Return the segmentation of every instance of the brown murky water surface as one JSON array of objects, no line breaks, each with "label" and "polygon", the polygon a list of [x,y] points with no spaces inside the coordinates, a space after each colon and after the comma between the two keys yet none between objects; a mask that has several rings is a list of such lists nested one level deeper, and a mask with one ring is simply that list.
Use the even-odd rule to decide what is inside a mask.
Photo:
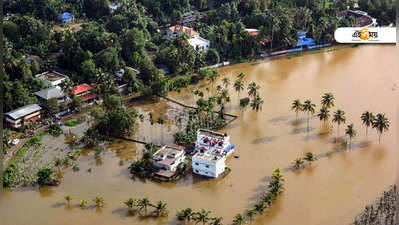
[{"label": "brown murky water surface", "polygon": [[[320,96],[326,92],[333,92],[336,97],[336,108],[345,110],[348,123],[354,123],[359,135],[353,140],[351,150],[338,152],[321,158],[309,168],[295,172],[285,171],[286,191],[265,215],[256,218],[254,224],[293,225],[340,225],[350,223],[366,204],[371,202],[389,185],[394,183],[396,174],[396,134],[395,106],[398,84],[393,80],[399,71],[396,65],[399,59],[395,46],[365,46],[289,59],[266,61],[259,64],[241,64],[223,68],[221,72],[233,80],[239,72],[246,72],[246,82],[254,81],[263,87],[259,92],[264,99],[263,111],[256,113],[248,109],[241,117],[225,128],[240,155],[238,159],[229,159],[228,164],[233,170],[225,179],[209,180],[194,178],[190,176],[175,183],[162,184],[130,179],[127,169],[130,160],[140,155],[143,146],[117,140],[107,152],[97,158],[91,153],[80,158],[80,172],[66,172],[63,183],[58,187],[43,189],[30,188],[4,192],[0,198],[0,218],[2,225],[44,225],[95,224],[99,225],[146,224],[176,224],[175,217],[177,210],[188,207],[195,209],[205,208],[224,218],[224,223],[230,223],[235,213],[242,213],[252,205],[264,189],[266,179],[276,167],[289,167],[294,159],[309,151],[318,154],[340,149],[334,142],[336,127],[327,135],[316,117],[311,120],[309,132],[306,131],[306,115],[299,115],[303,122],[295,125],[295,113],[290,111],[290,105],[294,98],[304,99],[309,98],[319,106]],[[130,197],[147,197],[153,202],[161,200],[167,201],[170,217],[157,220],[129,216],[122,202]],[[385,113],[392,121],[390,131],[384,134],[380,145],[375,131],[370,131],[367,138],[359,118],[361,113],[366,110]],[[98,194],[103,195],[107,206],[101,210],[90,208],[83,211],[76,206],[81,199],[92,200]],[[140,110],[157,112],[161,114],[171,110],[172,106],[162,102],[154,105],[140,106]],[[146,121],[139,129],[139,134],[148,141],[150,134],[160,136],[160,131],[149,129]],[[181,93],[171,93],[172,97],[189,104],[194,101],[186,91]],[[231,89],[232,101],[228,108],[230,112],[239,114],[237,95]],[[73,198],[73,207],[67,209],[62,198],[69,193]],[[177,129],[174,124],[161,129]],[[173,140],[165,135],[163,143]],[[342,125],[340,133],[345,133]],[[91,167],[93,172],[86,172]]]}]

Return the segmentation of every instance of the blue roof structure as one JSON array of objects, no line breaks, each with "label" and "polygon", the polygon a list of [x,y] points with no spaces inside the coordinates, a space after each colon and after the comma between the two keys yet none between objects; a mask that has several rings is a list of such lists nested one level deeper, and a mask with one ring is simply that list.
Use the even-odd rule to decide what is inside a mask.
[{"label": "blue roof structure", "polygon": [[59,16],[60,20],[65,23],[66,22],[68,22],[72,20],[74,16],[72,16],[74,15],[68,12],[63,12],[65,13],[61,13]]},{"label": "blue roof structure", "polygon": [[296,45],[296,47],[308,46],[312,46],[316,44],[314,40],[311,38],[307,38],[306,36],[306,32],[298,32],[298,39],[299,39]]},{"label": "blue roof structure", "polygon": [[224,150],[226,153],[230,152],[233,148],[234,150],[234,144],[231,144],[227,146]]}]

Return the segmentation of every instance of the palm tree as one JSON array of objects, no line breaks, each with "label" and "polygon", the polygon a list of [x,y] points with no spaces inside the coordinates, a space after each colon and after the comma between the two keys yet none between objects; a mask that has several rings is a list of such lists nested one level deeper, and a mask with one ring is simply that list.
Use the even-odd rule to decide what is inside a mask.
[{"label": "palm tree", "polygon": [[152,205],[151,204],[149,200],[147,200],[149,199],[145,197],[145,198],[138,200],[137,205],[139,207],[139,211],[142,212],[144,209],[145,214],[147,211],[148,206]]},{"label": "palm tree", "polygon": [[385,116],[385,114],[379,113],[376,116],[375,120],[373,122],[372,127],[376,129],[379,134],[379,144],[380,142],[382,133],[389,130],[390,122]]},{"label": "palm tree", "polygon": [[312,152],[307,152],[305,155],[304,160],[309,161],[307,162],[311,162],[315,160],[315,158]]},{"label": "palm tree", "polygon": [[80,207],[81,209],[85,209],[87,205],[87,201],[85,200],[81,200],[80,203]]},{"label": "palm tree", "polygon": [[332,93],[325,93],[322,97],[321,104],[322,106],[328,108],[326,109],[333,107],[334,107],[334,102],[335,98]]},{"label": "palm tree", "polygon": [[66,195],[64,198],[67,202],[68,205],[70,205],[70,203],[72,199],[73,198],[69,195]]},{"label": "palm tree", "polygon": [[233,85],[238,95],[239,97],[241,92],[243,89],[244,91],[244,84],[242,80],[243,79],[237,79],[234,83],[234,85]]},{"label": "palm tree", "polygon": [[259,110],[262,110],[262,106],[264,101],[263,100],[259,95],[256,95],[252,101],[250,105],[253,110],[256,110],[257,113]]},{"label": "palm tree", "polygon": [[301,158],[298,158],[294,160],[294,168],[297,169],[298,169],[303,166],[304,162]]},{"label": "palm tree", "polygon": [[324,120],[323,121],[325,124],[326,122],[326,120],[327,122],[330,116],[328,108],[326,106],[322,106],[321,110],[320,108],[320,113],[316,115],[319,117],[320,121]]},{"label": "palm tree", "polygon": [[205,209],[201,209],[200,211],[196,213],[195,220],[198,222],[196,223],[202,222],[203,225],[205,225],[210,219],[209,217],[210,211],[206,211]]},{"label": "palm tree", "polygon": [[248,94],[250,97],[254,97],[258,95],[257,94],[258,89],[259,89],[261,88],[257,85],[256,84],[255,82],[251,82],[248,86]]},{"label": "palm tree", "polygon": [[228,77],[224,77],[222,80],[224,87],[227,88],[230,84],[230,79]]},{"label": "palm tree", "polygon": [[103,197],[99,196],[96,196],[94,200],[93,200],[95,203],[96,207],[100,208],[104,206],[104,201]]},{"label": "palm tree", "polygon": [[311,113],[313,115],[315,112],[315,104],[312,103],[310,99],[309,99],[305,101],[302,107],[303,111],[307,113],[308,115],[307,123],[308,125],[308,129],[309,127],[309,122]]},{"label": "palm tree", "polygon": [[256,209],[249,209],[251,210],[247,210],[246,214],[250,221],[252,221],[253,218],[256,214],[257,213]]},{"label": "palm tree", "polygon": [[244,79],[246,75],[244,74],[246,73],[240,72],[237,77],[237,78],[242,80],[243,79]]},{"label": "palm tree", "polygon": [[133,212],[134,208],[135,207],[137,203],[136,199],[132,198],[129,198],[128,200],[123,203],[128,207],[130,212]]},{"label": "palm tree", "polygon": [[373,122],[375,119],[375,117],[373,113],[368,111],[364,112],[361,116],[361,120],[364,126],[365,124],[366,128],[366,137],[368,134],[368,127],[372,126]]},{"label": "palm tree", "polygon": [[210,219],[213,221],[209,224],[212,225],[222,225],[222,222],[223,218],[221,217],[214,217]]},{"label": "palm tree", "polygon": [[262,200],[263,202],[266,206],[270,206],[272,203],[273,199],[273,195],[269,192],[268,192],[262,196]]},{"label": "palm tree", "polygon": [[345,123],[346,121],[345,112],[342,110],[338,109],[335,113],[333,117],[332,121],[338,124],[337,129],[337,136],[336,141],[337,141],[339,134],[339,127],[341,123]]},{"label": "palm tree", "polygon": [[266,208],[265,202],[263,201],[259,201],[258,203],[254,205],[255,210],[259,213],[257,214],[262,214]]},{"label": "palm tree", "polygon": [[212,90],[213,88],[214,83],[219,76],[219,73],[215,70],[211,70],[213,71],[210,71],[207,77],[207,79],[211,85],[212,86]]},{"label": "palm tree", "polygon": [[177,213],[177,216],[179,220],[183,220],[187,222],[190,222],[193,218],[195,214],[194,213],[191,208],[187,208],[182,210]]},{"label": "palm tree", "polygon": [[167,208],[167,203],[163,203],[162,201],[158,201],[156,205],[154,206],[155,210],[155,212],[154,210],[156,216],[158,217],[163,216],[167,216],[168,213]]},{"label": "palm tree", "polygon": [[291,106],[291,109],[296,112],[296,118],[298,118],[298,112],[302,111],[302,104],[299,99],[298,99],[294,100],[294,101]]},{"label": "palm tree", "polygon": [[237,214],[234,219],[233,221],[233,225],[241,225],[246,223],[246,221],[244,217],[240,214]]},{"label": "palm tree", "polygon": [[350,141],[349,142],[351,146],[351,141],[354,136],[356,136],[357,133],[355,129],[354,128],[353,122],[352,124],[348,125],[346,130],[345,132],[349,137]]},{"label": "palm tree", "polygon": [[55,160],[54,165],[56,168],[57,166],[58,172],[61,172],[61,167],[63,164],[63,163],[62,159],[57,157]]},{"label": "palm tree", "polygon": [[159,117],[157,121],[157,122],[161,127],[161,140],[163,143],[163,135],[164,137],[163,129],[163,125],[165,121],[163,117]]}]

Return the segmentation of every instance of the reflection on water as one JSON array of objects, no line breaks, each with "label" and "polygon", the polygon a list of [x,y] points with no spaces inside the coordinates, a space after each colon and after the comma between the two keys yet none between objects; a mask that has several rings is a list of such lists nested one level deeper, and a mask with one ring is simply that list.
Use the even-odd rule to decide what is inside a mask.
[{"label": "reflection on water", "polygon": [[[391,66],[399,60],[394,46],[366,46],[294,58],[269,61],[255,65],[242,64],[221,68],[221,73],[234,81],[239,72],[246,72],[246,85],[253,80],[262,87],[260,94],[264,99],[263,111],[256,113],[248,109],[244,112],[239,111],[238,96],[231,87],[231,103],[225,108],[231,113],[242,116],[220,131],[229,133],[240,157],[228,159],[228,164],[232,171],[226,178],[213,180],[190,175],[174,183],[159,183],[130,178],[127,168],[132,160],[141,156],[143,146],[117,139],[98,160],[91,151],[83,151],[79,162],[80,172],[66,172],[63,184],[43,192],[36,188],[3,193],[0,198],[0,216],[3,225],[26,224],[55,224],[59,225],[80,224],[177,224],[174,216],[178,210],[189,207],[195,209],[206,209],[224,218],[224,223],[229,223],[235,214],[242,213],[252,206],[265,189],[267,178],[277,166],[282,168],[286,179],[286,191],[264,215],[256,218],[252,224],[295,225],[335,225],[348,224],[360,210],[395,180],[395,148],[396,122],[394,118],[392,79],[399,71]],[[131,104],[147,117],[139,126],[134,138],[159,143],[173,143],[172,134],[180,128],[173,122],[178,117],[184,117],[184,109],[165,101],[153,102],[144,101]],[[298,120],[290,109],[293,99],[312,99],[319,111],[320,96],[326,92],[333,92],[336,98],[336,107],[329,111],[334,111],[338,108],[345,110],[348,123],[354,123],[359,135],[353,139],[350,147],[342,145],[345,126],[340,126],[340,139],[336,142],[337,130],[336,123],[325,126],[316,118],[311,118],[308,130],[307,115],[299,113]],[[148,197],[153,203],[159,200],[167,201],[170,216],[161,220],[147,219],[129,215],[122,202],[131,197],[136,198]],[[366,110],[385,113],[392,121],[390,131],[384,134],[380,145],[374,129],[366,138],[359,116]],[[82,199],[92,199],[97,195],[103,196],[106,204],[101,213],[91,210],[74,209],[69,211],[52,206],[62,201],[66,193],[72,196],[74,205]],[[304,169],[293,172],[289,169],[294,159],[304,156],[305,152],[313,152],[319,159]],[[171,97],[190,105],[197,101],[184,89],[181,93],[171,93]],[[166,126],[152,125],[147,118],[150,111],[156,120],[160,115],[167,120]],[[197,85],[204,88],[205,81]]]}]

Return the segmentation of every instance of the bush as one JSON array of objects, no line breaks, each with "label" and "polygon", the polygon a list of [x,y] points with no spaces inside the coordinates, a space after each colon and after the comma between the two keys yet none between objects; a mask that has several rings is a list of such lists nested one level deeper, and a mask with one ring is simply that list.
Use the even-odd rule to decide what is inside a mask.
[{"label": "bush", "polygon": [[54,124],[50,125],[48,132],[50,132],[48,133],[54,136],[60,136],[58,135],[63,134],[63,130],[61,129],[59,125],[55,124]]},{"label": "bush", "polygon": [[64,125],[67,126],[72,127],[77,125],[80,124],[78,121],[74,120],[69,120],[65,122]]},{"label": "bush", "polygon": [[43,168],[45,169],[40,169],[37,174],[38,177],[37,182],[40,186],[49,185],[53,185],[54,183],[54,181],[51,176],[53,173],[53,171],[49,168]]}]

